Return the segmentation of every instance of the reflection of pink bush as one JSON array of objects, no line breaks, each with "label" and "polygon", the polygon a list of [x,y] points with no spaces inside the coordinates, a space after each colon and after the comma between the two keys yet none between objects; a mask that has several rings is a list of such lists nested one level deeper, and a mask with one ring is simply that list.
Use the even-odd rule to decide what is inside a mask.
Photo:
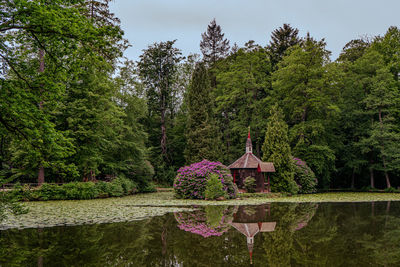
[{"label": "reflection of pink bush", "polygon": [[305,225],[306,227],[308,223],[306,222],[300,222],[299,224],[298,222],[297,228],[296,226],[295,231],[299,230],[305,227]]},{"label": "reflection of pink bush", "polygon": [[220,236],[224,233],[228,231],[230,225],[226,222],[226,216],[222,216],[221,220],[217,226],[211,226],[207,221],[205,212],[201,211],[198,211],[190,213],[175,213],[175,218],[178,223],[178,227],[182,230],[203,236],[205,238],[212,236]]}]

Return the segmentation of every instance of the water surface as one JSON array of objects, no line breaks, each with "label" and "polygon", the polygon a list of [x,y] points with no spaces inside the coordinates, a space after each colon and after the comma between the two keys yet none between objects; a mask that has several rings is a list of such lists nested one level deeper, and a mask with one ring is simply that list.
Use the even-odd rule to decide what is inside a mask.
[{"label": "water surface", "polygon": [[248,266],[252,264],[256,266],[400,266],[400,202],[369,202],[363,203],[274,203],[256,206],[209,206],[190,212],[177,212],[138,221],[76,226],[65,226],[23,230],[13,229],[0,231],[0,266]]}]

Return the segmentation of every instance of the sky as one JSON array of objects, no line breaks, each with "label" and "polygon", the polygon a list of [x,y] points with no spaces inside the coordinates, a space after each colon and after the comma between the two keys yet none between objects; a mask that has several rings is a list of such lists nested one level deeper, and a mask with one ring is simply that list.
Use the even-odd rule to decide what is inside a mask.
[{"label": "sky", "polygon": [[205,32],[208,24],[214,17],[232,46],[235,41],[241,48],[248,40],[253,40],[260,45],[265,46],[270,42],[270,32],[286,23],[299,29],[299,36],[305,36],[309,31],[312,36],[318,40],[324,38],[327,43],[327,49],[332,52],[331,59],[335,60],[343,47],[348,41],[364,36],[384,35],[389,26],[400,26],[400,0],[258,0],[114,0],[111,4],[111,10],[121,21],[121,26],[132,46],[125,52],[125,56],[132,60],[138,60],[144,49],[156,42],[178,39],[175,46],[182,50],[183,55],[187,56],[191,53],[200,53],[199,45],[201,38],[201,33]]}]

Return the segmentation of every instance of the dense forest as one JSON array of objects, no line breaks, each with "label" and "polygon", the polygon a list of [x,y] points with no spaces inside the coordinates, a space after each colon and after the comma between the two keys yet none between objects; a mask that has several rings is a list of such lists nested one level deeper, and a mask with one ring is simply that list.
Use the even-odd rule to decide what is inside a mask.
[{"label": "dense forest", "polygon": [[152,181],[160,184],[171,185],[178,169],[183,165],[207,159],[228,165],[244,153],[245,140],[250,126],[255,154],[260,158],[267,158],[265,140],[272,131],[268,131],[276,117],[287,135],[285,149],[290,155],[304,160],[317,176],[319,188],[387,188],[400,186],[400,28],[392,27],[380,36],[350,40],[344,47],[339,57],[333,61],[323,39],[318,41],[310,35],[299,36],[299,30],[287,24],[273,31],[268,44],[260,45],[251,40],[241,47],[227,39],[214,18],[201,35],[200,47],[201,55],[194,54],[184,57],[173,40],[151,44],[145,49],[137,62],[124,58],[124,52],[130,45],[124,37],[119,20],[109,9],[109,0],[9,0],[0,5],[0,169],[0,176],[6,180],[32,183],[107,180],[122,176],[132,179],[142,188]]}]

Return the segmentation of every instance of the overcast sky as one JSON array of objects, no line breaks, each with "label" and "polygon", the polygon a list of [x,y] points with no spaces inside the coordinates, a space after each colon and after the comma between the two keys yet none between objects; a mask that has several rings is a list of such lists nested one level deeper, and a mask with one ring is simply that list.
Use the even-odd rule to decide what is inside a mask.
[{"label": "overcast sky", "polygon": [[232,45],[235,41],[240,47],[250,39],[263,46],[270,42],[270,33],[284,23],[289,23],[300,30],[299,35],[303,36],[308,32],[316,39],[325,38],[328,50],[332,51],[332,59],[336,59],[342,48],[349,41],[364,35],[372,36],[384,34],[389,26],[400,26],[400,0],[258,0],[115,0],[111,4],[112,12],[121,19],[121,25],[126,37],[133,46],[126,51],[126,56],[130,59],[137,60],[142,51],[151,43],[177,39],[176,47],[182,50],[184,55],[191,53],[200,53],[199,46],[201,35],[206,29],[210,21],[215,18]]}]

